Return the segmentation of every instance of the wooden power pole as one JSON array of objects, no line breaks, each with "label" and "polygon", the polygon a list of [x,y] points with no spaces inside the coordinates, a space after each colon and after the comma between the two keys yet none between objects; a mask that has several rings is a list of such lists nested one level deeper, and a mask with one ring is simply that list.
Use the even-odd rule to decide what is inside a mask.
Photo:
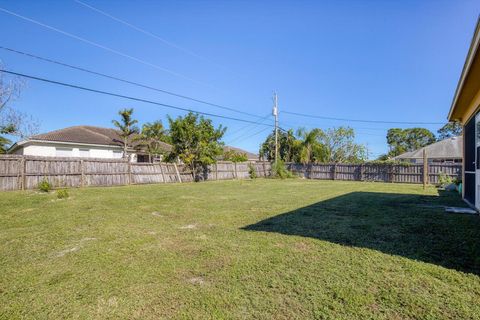
[{"label": "wooden power pole", "polygon": [[278,98],[276,92],[274,92],[273,100],[274,104],[273,108],[272,113],[275,118],[275,162],[277,161],[278,157]]}]

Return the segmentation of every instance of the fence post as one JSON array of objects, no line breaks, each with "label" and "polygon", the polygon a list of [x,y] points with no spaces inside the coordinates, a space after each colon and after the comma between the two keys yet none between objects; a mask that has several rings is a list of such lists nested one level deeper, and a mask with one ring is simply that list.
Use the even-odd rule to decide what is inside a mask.
[{"label": "fence post", "polygon": [[127,158],[128,170],[128,184],[131,184],[132,182],[131,168],[131,164],[130,159]]},{"label": "fence post", "polygon": [[177,177],[179,181],[179,183],[182,183],[181,177],[176,163],[174,161],[174,166],[177,176]]},{"label": "fence post", "polygon": [[337,165],[338,164],[334,163],[333,172],[333,178],[331,179],[336,180]]},{"label": "fence post", "polygon": [[165,177],[163,169],[162,164],[163,163],[159,162],[159,165],[162,177],[163,183],[166,183]]},{"label": "fence post", "polygon": [[423,188],[426,189],[426,185],[428,184],[428,161],[427,157],[426,148],[424,148],[423,151]]},{"label": "fence post", "polygon": [[84,187],[85,183],[84,178],[85,180],[84,173],[84,160],[82,160],[84,159],[80,160],[80,171],[81,175],[80,186],[83,187]]},{"label": "fence post", "polygon": [[364,164],[362,164],[364,163],[360,164],[360,181],[364,181]]},{"label": "fence post", "polygon": [[20,181],[21,186],[21,190],[25,190],[26,189],[25,182],[26,180],[25,175],[26,167],[25,162],[25,157],[22,157],[20,163],[21,169],[21,183]]},{"label": "fence post", "polygon": [[235,179],[238,179],[237,164],[238,163],[234,162],[234,175]]},{"label": "fence post", "polygon": [[218,164],[216,161],[215,166],[215,181],[219,180],[218,179]]},{"label": "fence post", "polygon": [[267,173],[265,165],[265,161],[262,161],[262,164],[264,176],[266,178],[267,177]]}]

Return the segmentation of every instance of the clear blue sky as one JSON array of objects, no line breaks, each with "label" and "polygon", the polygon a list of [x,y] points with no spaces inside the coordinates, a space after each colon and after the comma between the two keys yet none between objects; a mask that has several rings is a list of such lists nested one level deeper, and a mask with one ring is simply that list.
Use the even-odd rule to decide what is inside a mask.
[{"label": "clear blue sky", "polygon": [[[284,110],[333,117],[381,120],[433,122],[445,121],[471,38],[480,7],[480,1],[211,1],[83,1],[157,35],[173,44],[169,45],[110,19],[73,1],[0,1],[0,7],[87,39],[181,75],[175,75],[109,52],[4,13],[0,12],[1,45],[81,66],[264,116],[271,112],[273,90],[278,91],[280,111]],[[85,124],[109,127],[119,108],[133,107],[140,123],[161,119],[166,123],[166,115],[178,116],[181,112],[135,102],[29,81],[15,107],[40,119],[42,132],[73,125]],[[0,50],[0,58],[10,70],[144,98],[188,108],[253,120],[254,118],[177,98],[37,61]],[[327,128],[346,124],[356,128],[358,142],[368,144],[372,158],[387,150],[385,130],[395,125],[337,122],[280,114],[280,125],[285,128],[302,126]],[[214,118],[214,123],[227,125],[229,131],[224,140],[228,143],[255,152],[269,131],[253,125],[241,130],[246,124]],[[428,125],[429,130],[436,131],[439,125]]]}]

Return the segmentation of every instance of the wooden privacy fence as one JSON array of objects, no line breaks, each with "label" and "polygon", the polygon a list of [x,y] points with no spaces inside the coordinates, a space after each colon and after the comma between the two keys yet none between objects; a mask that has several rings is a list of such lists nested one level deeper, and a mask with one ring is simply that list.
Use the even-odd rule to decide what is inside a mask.
[{"label": "wooden privacy fence", "polygon": [[[424,183],[424,164],[371,164],[367,163],[363,164],[311,164],[307,165],[290,163],[288,166],[289,170],[300,176],[308,179],[331,180],[368,181],[400,183]],[[440,175],[444,174],[453,178],[462,179],[462,164],[444,164],[428,163],[426,174],[427,183],[432,184],[438,184]]]},{"label": "wooden privacy fence", "polygon": [[[121,159],[66,158],[22,156],[6,155],[8,156],[0,156],[0,190],[16,190],[35,189],[42,180],[46,179],[54,187],[112,186],[117,185],[158,183],[190,182],[194,180],[193,172],[184,165],[169,163],[131,163]],[[200,180],[214,180],[243,179],[249,177],[248,163],[219,162],[210,166],[199,176]],[[268,162],[254,162],[253,165],[258,177],[266,177],[270,175],[272,165]]]},{"label": "wooden privacy fence", "polygon": [[[185,166],[180,164],[164,163],[132,163],[120,159],[67,158],[20,156],[9,155],[0,157],[0,190],[14,190],[35,189],[44,178],[54,187],[108,186],[134,184],[169,183],[194,181],[194,174]],[[390,182],[405,183],[424,183],[424,170],[423,165],[347,164],[314,164],[306,165],[289,163],[288,168],[296,174],[307,179]],[[196,180],[217,180],[244,179],[249,177],[249,163],[236,163],[224,161],[220,161],[215,164],[209,166],[201,172],[197,172],[195,176]],[[462,164],[427,164],[427,181],[431,184],[438,184],[440,173],[445,174],[453,178],[462,178]],[[255,170],[257,177],[271,177],[271,162],[249,162]]]}]

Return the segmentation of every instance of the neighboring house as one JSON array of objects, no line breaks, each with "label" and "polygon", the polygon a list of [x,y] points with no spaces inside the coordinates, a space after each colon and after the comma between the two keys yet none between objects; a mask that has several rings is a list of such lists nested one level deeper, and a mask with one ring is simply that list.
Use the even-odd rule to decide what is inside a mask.
[{"label": "neighboring house", "polygon": [[448,121],[460,121],[463,125],[463,136],[464,140],[463,153],[463,198],[471,205],[480,211],[480,112],[480,55],[479,51],[480,39],[480,20],[478,20],[476,28],[457,87],[451,107],[448,116]]},{"label": "neighboring house", "polygon": [[[74,126],[33,136],[28,139],[20,141],[10,147],[7,153],[14,154],[37,156],[66,157],[103,158],[112,159],[118,159],[123,158],[123,140],[115,129],[90,126]],[[135,162],[149,162],[149,157],[139,146],[139,142],[132,139],[132,147],[128,150],[130,161]],[[171,151],[171,146],[164,142],[164,147],[166,151]]]},{"label": "neighboring house", "polygon": [[463,147],[463,136],[453,137],[445,139],[419,149],[411,152],[407,152],[393,158],[393,160],[411,162],[409,163],[422,164],[423,162],[423,151],[426,150],[426,155],[429,163],[462,163],[463,153],[462,155]]},{"label": "neighboring house", "polygon": [[259,156],[258,155],[242,149],[236,147],[230,146],[224,146],[224,152],[230,151],[232,150],[238,153],[242,153],[246,154],[248,162],[249,161],[257,161],[259,160]]}]

